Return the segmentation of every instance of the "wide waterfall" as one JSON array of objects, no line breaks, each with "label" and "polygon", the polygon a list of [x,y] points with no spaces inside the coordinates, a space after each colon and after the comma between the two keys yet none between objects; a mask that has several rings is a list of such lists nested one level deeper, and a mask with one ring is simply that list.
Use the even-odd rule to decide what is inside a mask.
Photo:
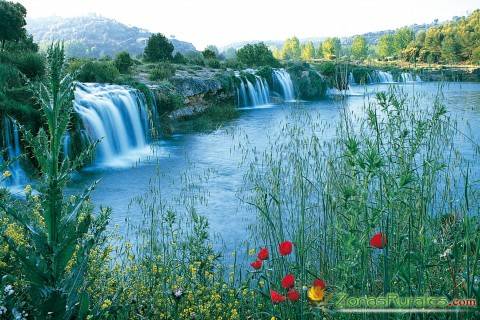
[{"label": "wide waterfall", "polygon": [[253,79],[254,77],[253,84],[248,78],[237,75],[237,78],[241,81],[237,89],[237,105],[240,107],[246,107],[264,105],[270,103],[270,94],[268,85],[266,80],[256,75],[252,75]]},{"label": "wide waterfall", "polygon": [[281,90],[281,94],[283,95],[283,99],[286,101],[292,101],[295,99],[294,92],[293,84],[289,73],[284,69],[277,69],[273,71],[273,78],[274,84],[279,86]]},{"label": "wide waterfall", "polygon": [[376,70],[371,74],[367,74],[369,84],[370,83],[395,83],[400,82],[404,83],[421,82],[421,78],[417,75],[412,75],[412,73],[406,72],[404,72],[400,74],[396,77],[398,81],[395,81],[394,76],[389,72],[380,70]]},{"label": "wide waterfall", "polygon": [[102,166],[113,166],[124,165],[124,158],[130,156],[138,157],[138,151],[146,149],[149,137],[149,129],[147,111],[147,104],[144,95],[138,91],[127,87],[116,85],[111,85],[79,83],[76,88],[75,95],[74,108],[83,122],[84,129],[91,142],[101,140],[96,149],[95,164]]},{"label": "wide waterfall", "polygon": [[420,75],[415,75],[415,78],[411,73],[405,72],[400,74],[400,79],[398,79],[402,82],[408,83],[409,82],[420,82],[422,81],[419,76]]},{"label": "wide waterfall", "polygon": [[28,179],[22,167],[18,158],[21,156],[22,152],[20,142],[19,130],[18,125],[14,121],[7,117],[4,117],[3,122],[3,136],[4,140],[2,145],[6,152],[6,158],[0,155],[0,162],[11,161],[7,169],[11,174],[3,183],[8,187],[19,186],[28,182]]}]

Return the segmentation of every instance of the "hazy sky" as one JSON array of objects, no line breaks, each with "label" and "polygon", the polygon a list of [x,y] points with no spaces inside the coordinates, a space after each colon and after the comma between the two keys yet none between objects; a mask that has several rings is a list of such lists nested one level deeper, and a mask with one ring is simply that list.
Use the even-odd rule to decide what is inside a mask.
[{"label": "hazy sky", "polygon": [[179,39],[191,42],[200,49],[209,44],[214,44],[220,47],[236,41],[251,40],[279,40],[295,35],[301,38],[329,36],[343,36],[394,28],[409,24],[430,22],[436,19],[445,20],[455,16],[464,15],[480,7],[480,0],[330,0],[326,1],[316,0],[248,0],[238,1],[216,0],[159,0],[155,1],[139,0],[74,0],[16,0],[24,5],[27,9],[29,17],[56,16],[76,16],[94,13],[149,30],[175,36]]}]

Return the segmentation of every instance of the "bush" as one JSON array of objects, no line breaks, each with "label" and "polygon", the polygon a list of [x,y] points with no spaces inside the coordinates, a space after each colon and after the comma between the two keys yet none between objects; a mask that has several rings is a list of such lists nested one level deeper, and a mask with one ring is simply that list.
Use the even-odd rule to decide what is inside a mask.
[{"label": "bush", "polygon": [[121,73],[125,73],[129,72],[130,68],[133,64],[133,60],[131,58],[129,53],[125,51],[118,53],[115,58],[114,63],[116,67],[119,71]]},{"label": "bush", "polygon": [[279,62],[274,58],[272,53],[268,47],[263,43],[258,43],[256,44],[248,44],[241,48],[237,52],[237,57],[238,61],[248,66],[270,66],[275,67],[279,66]]},{"label": "bush", "polygon": [[145,59],[148,61],[154,62],[163,61],[167,61],[172,59],[172,54],[174,47],[172,43],[161,33],[157,33],[150,36],[144,51]]},{"label": "bush", "polygon": [[149,79],[153,81],[162,80],[168,79],[174,75],[175,75],[176,68],[171,64],[169,63],[160,63],[154,67],[150,74]]},{"label": "bush", "polygon": [[113,62],[109,61],[88,61],[83,64],[80,60],[75,62],[71,63],[69,69],[75,68],[79,68],[78,73],[76,76],[76,79],[81,82],[89,82],[110,83],[114,83],[118,78],[120,74],[118,70],[115,66]]},{"label": "bush", "polygon": [[180,108],[184,106],[184,100],[182,96],[176,92],[175,88],[169,82],[163,82],[158,85],[160,86],[159,90],[155,90],[155,95],[160,115],[161,114],[167,113]]},{"label": "bush", "polygon": [[2,52],[0,56],[0,62],[14,65],[17,68],[30,79],[40,78],[44,75],[45,67],[45,61],[44,56],[35,52],[31,51],[17,51],[13,52]]},{"label": "bush", "polygon": [[174,63],[181,64],[186,64],[187,62],[186,58],[179,52],[177,52],[174,57],[173,60]]},{"label": "bush", "polygon": [[212,59],[205,59],[205,65],[211,68],[217,69],[221,68],[221,64],[219,60],[210,58]]}]

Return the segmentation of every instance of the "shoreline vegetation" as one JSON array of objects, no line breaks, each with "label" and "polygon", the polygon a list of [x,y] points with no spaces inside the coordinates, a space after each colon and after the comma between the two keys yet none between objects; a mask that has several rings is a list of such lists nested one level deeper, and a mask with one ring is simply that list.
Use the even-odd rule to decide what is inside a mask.
[{"label": "shoreline vegetation", "polygon": [[[125,220],[125,233],[107,227],[112,213],[107,204],[92,204],[91,193],[99,182],[95,181],[81,193],[67,196],[65,191],[71,177],[90,161],[100,141],[73,142],[76,151],[66,155],[61,146],[68,132],[81,132],[81,123],[73,104],[76,82],[118,83],[136,89],[147,102],[153,140],[173,132],[213,132],[223,123],[240,115],[234,97],[241,81],[262,77],[265,83],[272,82],[272,70],[283,67],[292,79],[298,97],[313,100],[323,97],[328,88],[348,89],[350,72],[356,84],[367,83],[369,72],[379,69],[391,71],[395,78],[408,69],[446,81],[479,81],[479,66],[437,65],[438,62],[479,63],[478,39],[471,39],[470,29],[478,33],[479,9],[466,18],[429,29],[420,36],[402,28],[379,42],[374,63],[365,39],[356,38],[346,54],[337,38],[327,39],[321,45],[321,63],[313,44],[300,44],[297,38],[288,39],[281,51],[272,50],[262,43],[247,45],[237,51],[234,59],[225,58],[214,46],[188,56],[174,52],[174,47],[163,34],[152,34],[140,60],[123,51],[113,59],[67,59],[63,43],[52,43],[44,53],[25,32],[26,9],[19,4],[0,0],[0,10],[5,13],[12,31],[0,37],[0,99],[2,126],[15,118],[24,152],[18,156],[30,164],[35,183],[24,187],[23,196],[14,196],[7,187],[17,157],[6,157],[0,164],[0,319],[283,319],[427,319],[423,314],[342,314],[335,306],[336,299],[345,295],[361,298],[394,295],[402,297],[436,296],[443,300],[464,299],[480,301],[480,235],[478,179],[471,167],[480,161],[480,145],[459,131],[455,119],[450,118],[440,91],[435,97],[411,96],[394,85],[366,100],[359,114],[343,108],[339,122],[327,123],[300,111],[290,114],[276,134],[271,134],[266,150],[252,150],[247,141],[236,146],[246,170],[238,201],[247,206],[255,220],[248,230],[249,237],[235,252],[226,252],[217,246],[210,234],[208,221],[197,208],[208,205],[208,192],[202,184],[208,177],[194,177],[187,172],[176,180],[182,190],[177,198],[164,192],[162,174],[152,177],[149,191],[131,201],[140,213],[140,221]],[[479,308],[461,309],[458,319],[479,319]],[[458,138],[471,146],[472,152],[467,159],[456,144]],[[328,127],[337,131],[333,140],[326,142],[318,138]],[[437,313],[434,319],[452,319],[451,313]]]}]

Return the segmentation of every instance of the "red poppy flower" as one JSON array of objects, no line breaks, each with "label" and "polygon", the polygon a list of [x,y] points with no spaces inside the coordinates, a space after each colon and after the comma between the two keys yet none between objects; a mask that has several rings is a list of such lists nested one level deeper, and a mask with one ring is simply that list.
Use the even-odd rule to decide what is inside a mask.
[{"label": "red poppy flower", "polygon": [[279,244],[279,249],[280,255],[284,256],[289,255],[292,251],[293,246],[292,242],[288,241],[285,241]]},{"label": "red poppy flower", "polygon": [[313,287],[318,287],[322,289],[325,289],[326,285],[324,280],[320,279],[315,279],[313,282]]},{"label": "red poppy flower", "polygon": [[298,301],[300,298],[300,293],[296,290],[292,288],[288,291],[287,296],[288,299],[293,302]]},{"label": "red poppy flower", "polygon": [[273,290],[270,290],[270,293],[271,301],[276,304],[276,303],[280,303],[285,301],[286,300],[285,296],[284,296],[277,292]]},{"label": "red poppy flower", "polygon": [[257,254],[258,259],[263,260],[267,260],[269,257],[269,252],[267,248],[261,248],[259,251],[258,256]]},{"label": "red poppy flower", "polygon": [[381,249],[383,249],[387,244],[387,239],[383,233],[379,232],[380,233],[376,233],[370,240],[370,246],[374,248]]},{"label": "red poppy flower", "polygon": [[261,268],[262,266],[262,262],[261,260],[257,260],[255,261],[250,264],[253,268],[257,270]]},{"label": "red poppy flower", "polygon": [[290,274],[288,274],[282,279],[281,284],[281,286],[286,289],[289,289],[293,287],[294,285],[295,279],[294,275]]}]

